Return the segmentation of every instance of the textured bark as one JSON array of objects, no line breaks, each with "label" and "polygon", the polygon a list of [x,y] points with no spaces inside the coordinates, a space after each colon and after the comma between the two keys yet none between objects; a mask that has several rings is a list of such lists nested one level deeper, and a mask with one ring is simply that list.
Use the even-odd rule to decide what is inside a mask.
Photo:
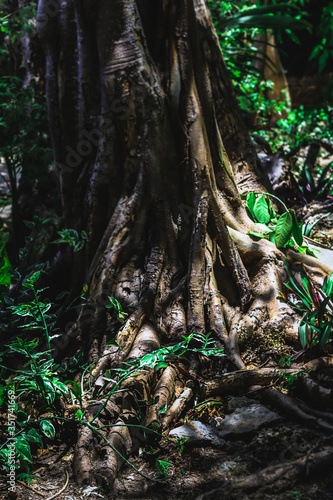
[{"label": "textured bark", "polygon": [[[83,308],[73,330],[80,333],[81,345],[92,367],[85,383],[94,383],[108,369],[159,348],[162,343],[174,344],[192,332],[213,332],[215,339],[224,345],[231,369],[243,370],[245,366],[238,348],[238,336],[251,336],[264,321],[266,326],[281,324],[291,311],[278,301],[284,255],[269,242],[254,243],[245,233],[255,226],[247,215],[236,182],[249,189],[262,189],[258,163],[239,113],[210,17],[203,0],[88,0],[62,1],[51,16],[48,0],[39,0],[37,25],[47,56],[47,95],[55,155],[66,226],[89,231],[89,242],[75,262],[76,288],[88,281],[90,305]],[[95,448],[88,444],[92,437],[88,423],[80,428],[73,469],[80,484],[96,478],[110,488],[122,462],[139,439],[131,429],[138,423],[138,414],[146,426],[168,428],[194,398],[247,390],[254,384],[270,384],[276,377],[274,370],[241,371],[202,386],[199,378],[200,360],[194,355],[153,372],[152,368],[139,371],[120,383],[118,392],[110,396],[111,382],[98,390],[100,399],[89,404],[89,413],[100,430]],[[121,328],[105,308],[110,296],[116,297],[129,315]],[[160,412],[166,404],[168,409],[164,420]],[[107,345],[114,338],[119,347]],[[105,421],[116,427],[104,429]]]}]

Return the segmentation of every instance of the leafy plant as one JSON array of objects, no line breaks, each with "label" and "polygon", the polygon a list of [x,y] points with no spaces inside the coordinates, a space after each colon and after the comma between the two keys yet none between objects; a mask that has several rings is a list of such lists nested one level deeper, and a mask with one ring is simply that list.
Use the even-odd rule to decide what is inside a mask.
[{"label": "leafy plant", "polygon": [[[109,391],[109,393],[103,404],[96,413],[91,422],[93,423],[108,402],[113,393],[118,391],[122,382],[137,372],[146,368],[152,368],[157,371],[168,366],[168,358],[171,356],[181,356],[188,352],[195,352],[208,357],[214,355],[224,356],[223,350],[216,348],[213,340],[209,338],[210,333],[206,335],[199,333],[196,334],[192,333],[189,337],[183,336],[184,341],[169,347],[164,347],[138,358],[134,358],[123,363],[126,368],[118,368],[107,371],[107,376],[101,377],[104,382],[99,392],[104,388],[106,384],[113,382],[113,386]],[[89,367],[87,367],[82,374],[81,385],[81,395],[84,395],[83,386],[83,378],[85,373]]]},{"label": "leafy plant", "polygon": [[332,173],[333,162],[332,162],[325,166],[325,167],[318,176],[315,176],[311,168],[310,170],[307,160],[305,161],[301,170],[300,175],[301,182],[294,181],[294,186],[298,186],[298,188],[302,194],[308,201],[321,199],[325,198],[333,193],[333,179],[331,175]]},{"label": "leafy plant", "polygon": [[[287,246],[297,247],[297,250],[302,253],[306,253],[314,256],[314,253],[303,242],[302,225],[298,223],[296,215],[294,210],[288,210],[284,203],[275,196],[268,193],[259,193],[251,192],[247,194],[246,202],[247,207],[254,221],[260,223],[265,226],[266,231],[262,233],[254,231],[249,231],[248,234],[255,237],[268,239],[272,242],[279,248],[283,248]],[[279,217],[275,211],[269,198],[266,197],[271,197],[280,202],[286,211]]]},{"label": "leafy plant", "polygon": [[160,460],[156,460],[155,464],[157,468],[162,476],[162,477],[167,478],[168,476],[167,468],[172,464],[166,461]]},{"label": "leafy plant", "polygon": [[[254,134],[262,137],[271,145],[273,152],[282,149],[286,155],[290,157],[297,152],[300,148],[309,144],[318,143],[323,144],[332,142],[333,138],[333,106],[327,105],[312,109],[306,109],[302,106],[293,109],[288,104],[283,108],[287,116],[278,120],[275,126],[267,127],[264,126],[264,120],[262,120],[262,125],[259,130],[254,131]],[[253,106],[256,107],[257,98],[254,96]],[[267,107],[271,106],[268,101]]]},{"label": "leafy plant", "polygon": [[60,238],[52,242],[55,244],[68,244],[73,248],[74,252],[77,252],[83,248],[88,238],[86,231],[82,230],[80,234],[75,230],[73,229],[64,229],[58,232]]},{"label": "leafy plant", "polygon": [[289,356],[284,356],[279,359],[279,364],[283,367],[290,368],[292,362],[292,358]]},{"label": "leafy plant", "polygon": [[248,60],[258,59],[267,61],[267,57],[264,53],[253,46],[253,40],[259,31],[271,29],[280,30],[289,30],[288,33],[295,37],[294,30],[299,29],[311,29],[311,25],[307,22],[301,19],[304,14],[297,5],[284,2],[273,5],[254,5],[250,1],[230,2],[217,2],[213,0],[207,0],[212,13],[215,28],[221,40],[222,49],[228,66],[233,59],[235,63],[234,68],[238,68],[241,72],[245,69],[242,58],[245,54]]},{"label": "leafy plant", "polygon": [[126,362],[125,365],[132,367],[137,371],[146,367],[154,368],[155,371],[168,366],[167,359],[171,356],[181,356],[188,352],[195,352],[208,357],[213,355],[224,356],[223,350],[216,348],[213,339],[210,339],[210,334],[205,335],[200,333],[192,334],[188,336],[183,336],[183,341],[172,346],[162,347],[160,349],[147,354],[139,358],[135,358]]},{"label": "leafy plant", "polygon": [[[302,19],[305,15],[301,10],[300,6],[285,2],[275,2],[269,5],[260,5],[259,0],[255,5],[248,0],[223,2],[212,0],[208,0],[208,5],[211,9],[214,25],[220,40],[221,47],[227,67],[231,76],[242,112],[255,129],[266,128],[272,115],[282,116],[281,113],[290,107],[287,97],[277,100],[269,99],[265,94],[267,90],[273,90],[274,82],[266,81],[263,75],[255,66],[268,66],[275,72],[276,67],[273,61],[267,56],[265,37],[267,30],[273,30],[277,36],[282,31],[290,36],[293,40],[297,41],[296,30],[303,29],[311,30],[310,24]],[[261,42],[258,46],[258,37],[260,37]],[[254,60],[257,64],[253,64]]]},{"label": "leafy plant", "polygon": [[[31,451],[31,447],[30,443],[35,443],[42,447],[43,447],[43,443],[41,438],[39,434],[36,430],[32,428],[26,432],[24,431],[15,437],[15,455],[18,460],[25,461],[29,463],[33,463]],[[0,450],[0,463],[2,462],[8,470],[9,464],[13,465],[12,461],[9,461],[11,450],[8,441],[7,441]],[[19,468],[18,464],[15,464],[16,468]]]},{"label": "leafy plant", "polygon": [[[2,358],[15,357],[23,362],[23,368],[15,370],[6,381],[6,385],[0,388],[0,403],[4,404],[5,396],[10,387],[14,388],[17,402],[20,401],[20,408],[26,409],[28,403],[39,412],[52,409],[56,413],[55,401],[68,394],[70,389],[60,381],[56,373],[56,366],[52,359],[45,359],[45,353],[37,350],[39,342],[37,338],[29,342],[18,337],[15,342],[9,344],[7,350],[1,353]],[[52,423],[46,418],[40,419],[38,432],[35,428],[36,424],[31,418],[31,410],[24,411],[20,410],[16,402],[16,426],[8,433],[12,436],[0,447],[0,461],[6,468],[10,463],[12,466],[12,459],[9,463],[12,441],[15,440],[15,457],[20,462],[33,463],[31,447],[33,445],[43,448],[42,434],[52,440],[55,436],[55,429]],[[0,364],[1,369],[7,372],[7,366]],[[19,468],[18,462],[15,466]]]},{"label": "leafy plant", "polygon": [[314,60],[318,68],[319,73],[330,66],[328,65],[333,62],[333,33],[332,29],[333,19],[333,3],[331,0],[327,6],[323,7],[321,21],[318,27],[316,35],[319,35],[319,39],[318,43],[314,47],[310,56],[310,60]]},{"label": "leafy plant", "polygon": [[128,315],[128,313],[124,312],[121,305],[118,300],[114,297],[108,297],[110,302],[111,303],[105,306],[108,309],[115,309],[117,316],[118,321],[122,324],[125,322],[126,318]]},{"label": "leafy plant", "polygon": [[292,302],[292,306],[304,314],[299,325],[299,336],[303,348],[319,345],[319,350],[323,348],[332,335],[333,331],[333,272],[329,277],[326,276],[321,290],[317,289],[306,272],[305,268],[302,265],[301,272],[301,284],[292,274],[286,260],[284,263],[289,282],[284,285],[295,294],[298,299],[298,303]]},{"label": "leafy plant", "polygon": [[282,379],[280,383],[281,387],[288,390],[292,390],[295,388],[297,380],[305,375],[305,372],[301,370],[300,372],[291,374],[284,373],[280,374],[282,378]]},{"label": "leafy plant", "polygon": [[24,62],[21,55],[21,50],[25,36],[33,37],[35,32],[36,2],[32,2],[13,10],[14,2],[7,2],[6,7],[3,1],[0,10],[0,29],[1,39],[0,56],[2,67],[0,79],[0,126],[1,130],[0,139],[0,152],[5,161],[9,179],[12,204],[12,224],[16,230],[20,221],[18,199],[18,183],[24,183],[25,188],[38,190],[41,183],[49,181],[47,174],[52,161],[52,152],[49,141],[46,107],[45,99],[38,83],[39,78],[33,78],[31,71],[34,65],[29,65],[29,71],[25,71]]},{"label": "leafy plant", "polygon": [[17,475],[17,479],[21,481],[24,481],[29,485],[33,479],[37,479],[37,476],[36,476],[31,473],[30,474],[30,469],[27,465],[26,470],[26,472],[23,472]]},{"label": "leafy plant", "polygon": [[25,358],[24,369],[19,369],[8,379],[7,384],[15,384],[18,397],[23,394],[32,396],[36,399],[42,399],[47,404],[53,404],[56,398],[68,393],[68,389],[66,385],[59,380],[54,371],[55,367],[52,359],[45,360],[45,353],[36,351],[39,342],[37,338],[32,341],[25,341],[18,337],[16,342],[10,344],[8,347],[7,355],[12,356],[22,356]]},{"label": "leafy plant", "polygon": [[44,289],[40,290],[36,290],[35,285],[36,281],[40,278],[40,270],[34,273],[27,279],[23,283],[23,287],[24,287],[32,291],[33,295],[33,301],[17,305],[10,306],[9,308],[16,317],[20,320],[24,317],[25,323],[20,326],[23,330],[38,330],[43,332],[45,337],[48,354],[52,359],[51,352],[51,346],[50,341],[56,336],[50,336],[50,332],[55,324],[56,319],[54,315],[48,313],[51,307],[51,303],[44,304],[40,299],[40,294]]}]

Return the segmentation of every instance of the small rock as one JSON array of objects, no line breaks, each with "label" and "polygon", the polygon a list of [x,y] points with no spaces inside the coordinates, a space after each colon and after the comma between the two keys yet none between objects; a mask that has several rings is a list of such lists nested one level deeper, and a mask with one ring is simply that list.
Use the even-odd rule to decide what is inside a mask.
[{"label": "small rock", "polygon": [[191,421],[170,431],[169,436],[172,438],[176,438],[181,439],[185,437],[188,437],[187,443],[196,444],[199,446],[208,445],[219,447],[224,446],[225,442],[217,433],[215,429],[210,426],[206,425],[199,421]]},{"label": "small rock", "polygon": [[258,404],[253,404],[249,406],[238,408],[231,414],[226,416],[217,426],[218,436],[223,437],[230,435],[241,435],[258,430],[262,426],[274,423],[280,419],[279,415],[269,410],[265,406]]}]

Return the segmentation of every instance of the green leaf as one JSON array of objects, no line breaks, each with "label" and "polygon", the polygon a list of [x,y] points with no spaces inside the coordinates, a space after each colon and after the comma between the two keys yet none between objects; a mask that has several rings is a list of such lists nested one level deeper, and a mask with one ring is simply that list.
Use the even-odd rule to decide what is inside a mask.
[{"label": "green leaf", "polygon": [[293,225],[291,212],[287,211],[281,215],[278,221],[275,232],[275,242],[277,247],[280,248],[284,246],[289,240],[291,236]]},{"label": "green leaf", "polygon": [[[316,258],[318,258],[316,254],[307,246],[305,248],[305,253],[308,255],[312,256]],[[319,253],[319,250],[318,251]]]},{"label": "green leaf", "polygon": [[247,194],[246,203],[252,217],[255,219],[254,209],[254,205],[256,200],[256,196],[254,192],[251,192]]},{"label": "green leaf", "polygon": [[106,345],[109,346],[117,346],[118,348],[118,345],[115,339],[112,339],[108,341]]},{"label": "green leaf", "polygon": [[165,368],[169,365],[163,361],[161,361],[157,363],[154,368],[154,371],[157,371],[162,368]]},{"label": "green leaf", "polygon": [[312,306],[312,299],[309,293],[301,286],[297,280],[292,274],[289,269],[288,263],[287,262],[285,258],[284,261],[284,265],[288,278],[290,282],[291,286],[288,286],[303,302],[307,308],[311,310]]},{"label": "green leaf", "polygon": [[43,448],[43,442],[39,433],[34,429],[30,429],[25,435],[26,439],[30,442],[38,443],[37,444],[41,447],[39,448]]},{"label": "green leaf", "polygon": [[168,476],[168,474],[166,470],[171,464],[168,462],[161,460],[161,461],[157,459],[155,463],[157,468],[162,475],[166,477]]},{"label": "green leaf", "polygon": [[55,429],[52,423],[47,420],[43,419],[42,421],[41,419],[40,425],[41,429],[45,436],[49,438],[49,439],[53,439],[55,436]]},{"label": "green leaf", "polygon": [[22,436],[18,436],[17,438],[16,436],[16,443],[15,443],[17,459],[18,458],[21,460],[25,460],[31,463],[33,463],[30,446],[29,442],[23,437]]},{"label": "green leaf", "polygon": [[290,210],[290,212],[292,216],[292,233],[294,237],[297,244],[297,245],[301,246],[303,243],[303,236],[301,228],[298,223],[296,215],[294,210]]},{"label": "green leaf", "polygon": [[331,321],[326,327],[322,336],[321,337],[319,344],[320,349],[322,349],[325,345],[329,338],[332,331],[332,326]]},{"label": "green leaf", "polygon": [[167,409],[167,405],[163,405],[158,411],[158,414],[162,414],[166,413]]},{"label": "green leaf", "polygon": [[262,238],[266,239],[270,239],[269,238],[270,233],[261,233],[254,231],[248,231],[247,234],[254,237],[262,239]]},{"label": "green leaf", "polygon": [[268,204],[265,197],[262,195],[256,199],[253,210],[256,218],[260,223],[266,224],[270,221],[271,217]]},{"label": "green leaf", "polygon": [[65,382],[66,384],[70,384],[74,387],[70,387],[71,392],[80,400],[82,396],[81,389],[81,387],[79,383],[73,380],[66,380]]},{"label": "green leaf", "polygon": [[308,165],[307,162],[304,165],[303,170],[306,180],[308,183],[310,187],[311,192],[313,192],[315,189],[315,182],[312,173],[311,173]]},{"label": "green leaf", "polygon": [[330,273],[332,274],[328,277],[326,276],[324,280],[323,287],[323,291],[328,295],[330,295],[332,293],[333,285],[333,273]]},{"label": "green leaf", "polygon": [[6,294],[11,283],[11,275],[10,271],[11,267],[6,251],[5,246],[8,240],[8,233],[4,233],[0,229],[0,301],[2,300],[5,294]]},{"label": "green leaf", "polygon": [[0,389],[0,407],[2,406],[5,400],[7,393],[7,391],[9,387],[7,386],[1,386]]},{"label": "green leaf", "polygon": [[24,287],[28,288],[32,288],[35,282],[39,279],[40,275],[40,271],[36,271],[38,272],[33,273],[31,277],[26,280],[23,284]]},{"label": "green leaf", "polygon": [[270,215],[270,218],[271,222],[276,221],[277,223],[277,214],[274,209],[270,199],[269,198],[265,200],[267,201]]},{"label": "green leaf", "polygon": [[76,416],[78,421],[81,421],[83,416],[83,413],[81,409],[79,409],[78,411],[77,409]]},{"label": "green leaf", "polygon": [[27,413],[21,410],[20,409],[17,413],[17,422],[20,426],[24,426],[29,420],[30,417],[29,416]]},{"label": "green leaf", "polygon": [[117,316],[118,321],[122,324],[124,323],[128,315],[129,314],[124,312],[121,305],[118,300],[114,297],[110,297],[109,295],[110,304],[105,306],[107,308],[113,308],[116,310],[118,317]]},{"label": "green leaf", "polygon": [[68,387],[62,382],[56,378],[53,378],[52,382],[53,384],[61,393],[68,394]]}]

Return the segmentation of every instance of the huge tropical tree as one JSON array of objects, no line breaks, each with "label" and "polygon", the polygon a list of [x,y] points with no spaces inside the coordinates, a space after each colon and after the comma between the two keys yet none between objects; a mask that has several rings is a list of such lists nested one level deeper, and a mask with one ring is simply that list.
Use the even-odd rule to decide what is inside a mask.
[{"label": "huge tropical tree", "polygon": [[[92,446],[93,430],[84,424],[79,432],[73,468],[80,484],[96,477],[111,486],[124,456],[134,448],[133,428],[141,415],[141,423],[148,427],[157,422],[166,431],[199,390],[199,397],[239,390],[251,385],[265,383],[274,377],[274,370],[247,370],[238,347],[238,338],[246,339],[273,329],[281,331],[294,342],[296,338],[295,322],[287,305],[277,298],[284,278],[283,261],[286,253],[267,240],[254,242],[246,233],[256,228],[245,207],[239,192],[267,190],[266,182],[239,113],[213,25],[204,0],[39,0],[37,26],[46,54],[46,91],[56,167],[58,172],[64,219],[67,226],[88,232],[89,240],[85,249],[75,255],[73,289],[88,283],[89,304],[83,308],[67,336],[76,339],[91,365],[90,383],[96,382],[100,401],[85,406],[94,422],[116,424],[100,431],[98,441]],[[100,377],[109,369],[121,366],[123,362],[159,349],[161,344],[173,346],[192,333],[209,333],[226,350],[229,378],[200,385],[200,359],[196,352],[176,360],[172,357],[157,370],[147,367],[125,379],[118,388],[122,390],[108,397],[112,381],[101,392]],[[290,251],[287,256],[290,262],[301,259],[320,273],[329,271],[322,261]],[[121,325],[105,306],[110,303],[109,297],[129,315]],[[173,408],[175,385],[179,396]],[[156,403],[142,408],[142,400]],[[158,412],[165,405],[169,411]]]}]

